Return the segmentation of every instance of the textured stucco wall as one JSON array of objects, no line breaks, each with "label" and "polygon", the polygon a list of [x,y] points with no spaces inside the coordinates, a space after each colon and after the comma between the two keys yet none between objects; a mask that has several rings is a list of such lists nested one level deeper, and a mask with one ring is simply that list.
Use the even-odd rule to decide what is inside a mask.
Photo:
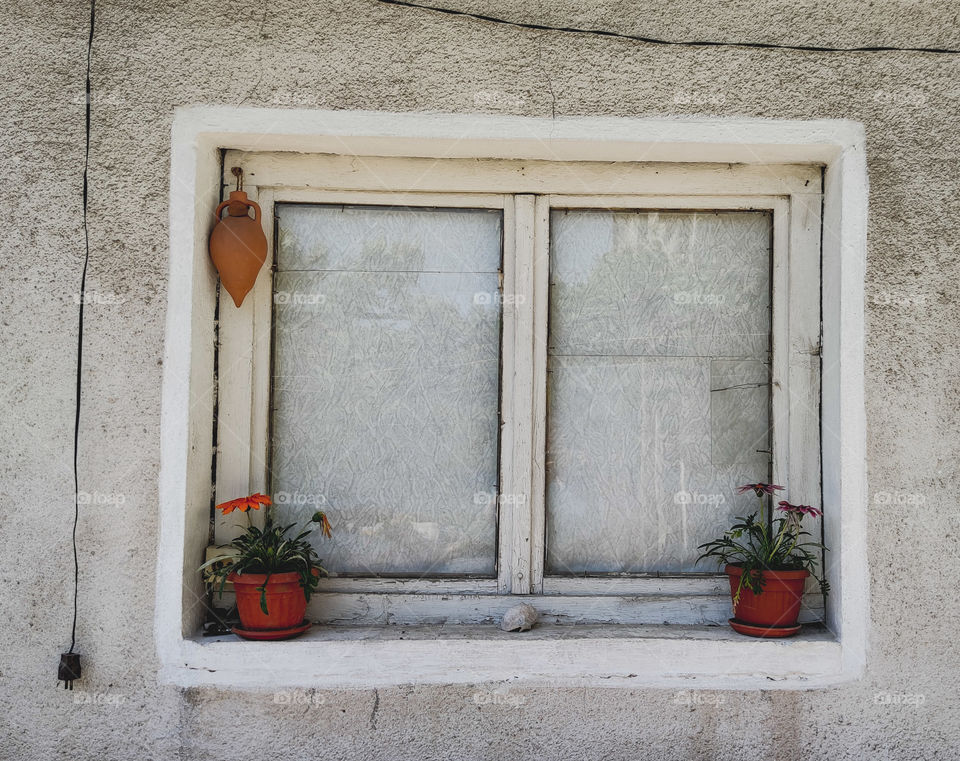
[{"label": "textured stucco wall", "polygon": [[[956,154],[960,139],[960,58],[906,53],[834,54],[751,50],[659,48],[624,40],[518,29],[363,0],[240,2],[99,2],[94,46],[90,224],[92,252],[88,287],[96,299],[87,312],[80,488],[101,496],[82,510],[79,532],[82,572],[79,648],[85,657],[84,702],[54,686],[56,657],[69,643],[72,394],[81,248],[80,207],[87,10],[83,2],[7,2],[0,16],[4,54],[0,59],[0,208],[3,216],[0,438],[0,759],[256,758],[266,748],[285,758],[512,758],[532,751],[559,758],[746,759],[953,759],[960,744],[959,655],[954,634],[960,508],[955,501],[960,428],[956,236],[960,235],[960,182]],[[686,705],[670,691],[514,690],[492,698],[487,688],[420,688],[316,694],[310,705],[277,706],[271,696],[157,687],[153,624],[161,363],[164,328],[170,123],[176,105],[240,104],[344,109],[513,113],[522,115],[733,116],[854,119],[866,124],[870,181],[867,377],[872,644],[865,680],[842,688],[813,692],[709,693]],[[959,7],[930,1],[756,0],[709,8],[697,0],[509,2],[446,0],[447,5],[538,23],[609,28],[642,35],[825,44],[960,45]],[[882,702],[922,694],[923,705]]]}]

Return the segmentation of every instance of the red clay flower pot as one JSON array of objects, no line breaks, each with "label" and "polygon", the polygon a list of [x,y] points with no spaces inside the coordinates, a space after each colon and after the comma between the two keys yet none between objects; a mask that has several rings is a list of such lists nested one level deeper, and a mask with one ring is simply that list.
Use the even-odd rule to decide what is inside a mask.
[{"label": "red clay flower pot", "polygon": [[[756,627],[774,627],[781,630],[796,627],[806,579],[810,573],[806,570],[791,570],[787,571],[761,571],[765,581],[762,593],[758,595],[746,586],[742,589],[739,600],[734,607],[734,616],[736,621]],[[729,578],[732,599],[735,594],[743,571],[741,567],[736,565],[727,565],[724,569]],[[782,632],[759,636],[785,636]]]},{"label": "red clay flower pot", "polygon": [[264,614],[260,606],[260,592],[257,588],[261,586],[268,577],[264,574],[241,574],[231,573],[227,578],[234,586],[238,611],[243,630],[286,630],[298,627],[303,623],[306,609],[306,601],[304,591],[300,583],[300,574],[293,572],[271,574],[266,587],[266,601],[268,614]]}]

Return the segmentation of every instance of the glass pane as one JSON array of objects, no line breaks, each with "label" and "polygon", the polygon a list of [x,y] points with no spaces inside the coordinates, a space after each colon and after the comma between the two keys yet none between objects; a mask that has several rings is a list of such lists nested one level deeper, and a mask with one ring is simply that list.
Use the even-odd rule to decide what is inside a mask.
[{"label": "glass pane", "polygon": [[272,457],[273,491],[282,520],[305,521],[319,506],[329,514],[335,531],[333,540],[317,540],[318,552],[331,573],[400,575],[495,574],[500,301],[498,290],[501,238],[501,212],[465,210],[277,205],[277,271],[274,281],[274,351]]},{"label": "glass pane", "polygon": [[551,213],[550,343],[548,353],[547,496],[547,570],[548,574],[711,571],[695,564],[698,545],[727,529],[730,517],[753,509],[755,497],[735,495],[736,485],[768,479],[770,470],[769,391],[771,219],[766,212],[620,212],[580,210]]},{"label": "glass pane", "polygon": [[285,204],[282,208],[282,223],[278,232],[279,264],[283,270],[403,271],[422,272],[477,272],[496,273],[500,267],[501,215],[499,211],[473,210],[444,210],[425,208],[350,206],[328,206]]}]

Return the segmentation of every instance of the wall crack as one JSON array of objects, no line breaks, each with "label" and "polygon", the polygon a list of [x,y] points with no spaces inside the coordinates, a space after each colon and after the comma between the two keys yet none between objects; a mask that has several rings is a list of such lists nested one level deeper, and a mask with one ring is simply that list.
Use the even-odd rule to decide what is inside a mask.
[{"label": "wall crack", "polygon": [[538,40],[538,61],[543,72],[551,99],[551,118],[556,120],[556,108],[557,100],[551,75],[548,67],[544,64],[543,57],[543,39],[545,35],[541,35]]},{"label": "wall crack", "polygon": [[374,691],[374,702],[372,708],[369,725],[371,730],[375,731],[377,728],[377,716],[380,703],[379,692],[376,688]]},{"label": "wall crack", "polygon": [[836,53],[860,52],[865,53],[888,52],[909,52],[954,55],[960,54],[960,49],[919,46],[880,46],[874,45],[846,47],[741,41],[697,40],[669,40],[602,29],[556,26],[511,20],[473,12],[400,0],[376,0],[380,3],[455,16],[463,17],[516,28],[584,35],[602,36],[639,42],[652,45],[692,47],[726,47],[807,52]]}]

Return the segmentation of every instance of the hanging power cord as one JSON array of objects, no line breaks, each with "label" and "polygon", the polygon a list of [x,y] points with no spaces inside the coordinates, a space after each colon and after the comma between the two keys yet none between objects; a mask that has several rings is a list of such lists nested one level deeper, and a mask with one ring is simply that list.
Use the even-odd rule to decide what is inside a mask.
[{"label": "hanging power cord", "polygon": [[406,0],[377,0],[381,3],[468,18],[518,28],[566,33],[603,36],[629,40],[654,45],[701,47],[726,47],[817,52],[858,52],[862,53],[881,52],[908,52],[938,54],[960,54],[960,49],[929,47],[872,46],[854,47],[841,47],[753,42],[719,41],[693,41],[669,40],[635,35],[608,30],[571,27],[562,27],[510,20],[483,14],[417,3]]},{"label": "hanging power cord", "polygon": [[86,283],[90,252],[88,225],[88,176],[91,130],[91,65],[95,15],[95,0],[91,0],[88,44],[86,64],[85,97],[85,148],[82,184],[82,220],[85,253],[82,271],[79,302],[76,375],[76,393],[73,460],[75,511],[72,532],[72,540],[74,564],[74,582],[73,613],[70,650],[61,654],[57,681],[63,681],[65,689],[73,689],[73,682],[81,677],[80,655],[74,652],[76,641],[76,629],[78,608],[79,568],[77,538],[80,497],[79,490],[78,459],[82,380],[82,362],[84,311],[86,296]]}]

